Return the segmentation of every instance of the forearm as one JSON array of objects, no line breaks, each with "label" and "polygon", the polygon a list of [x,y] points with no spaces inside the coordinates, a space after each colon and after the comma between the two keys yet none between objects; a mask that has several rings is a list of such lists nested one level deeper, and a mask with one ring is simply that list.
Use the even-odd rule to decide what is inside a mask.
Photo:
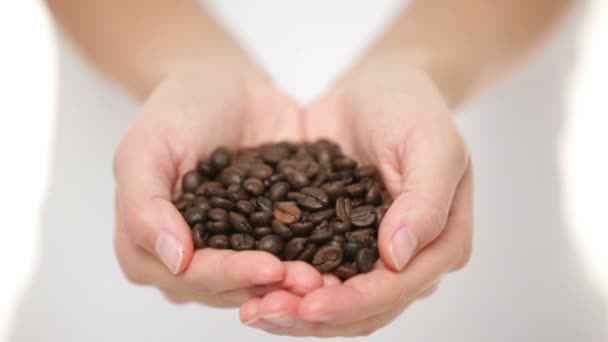
[{"label": "forearm", "polygon": [[371,48],[368,52],[354,68],[353,72],[381,63],[420,67],[428,72],[435,81],[445,97],[453,108],[506,72],[534,46],[550,29],[558,20],[572,1],[565,0],[418,0],[412,3],[389,29]]},{"label": "forearm", "polygon": [[141,98],[148,94],[158,82],[173,72],[194,68],[201,63],[211,67],[221,67],[229,64],[227,69],[261,77],[258,70],[237,45],[194,0],[80,0],[76,1],[64,0],[47,0],[48,4],[61,26],[81,50],[89,58],[112,78],[125,85],[130,92]]}]

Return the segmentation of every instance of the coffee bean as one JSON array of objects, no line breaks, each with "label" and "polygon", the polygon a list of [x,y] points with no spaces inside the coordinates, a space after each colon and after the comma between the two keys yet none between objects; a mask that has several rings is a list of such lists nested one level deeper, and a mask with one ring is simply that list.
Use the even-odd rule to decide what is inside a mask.
[{"label": "coffee bean", "polygon": [[221,208],[228,211],[233,209],[234,207],[234,202],[230,200],[224,198],[218,197],[214,197],[210,199],[210,203],[212,207],[217,208]]},{"label": "coffee bean", "polygon": [[289,172],[296,171],[301,171],[303,168],[302,162],[298,160],[295,160],[287,159],[285,160],[281,160],[278,164],[276,168],[279,173],[287,175]]},{"label": "coffee bean", "polygon": [[326,192],[322,188],[304,187],[300,192],[296,192],[288,193],[288,198],[297,202],[301,206],[309,209],[316,210],[321,209],[329,205],[329,198]]},{"label": "coffee bean", "polygon": [[191,228],[195,225],[199,223],[203,223],[207,218],[207,212],[204,210],[200,208],[194,207],[190,207],[184,211],[183,216],[186,221]]},{"label": "coffee bean", "polygon": [[270,226],[273,220],[273,216],[271,213],[265,212],[255,212],[250,215],[249,220],[252,226],[256,227],[269,226]]},{"label": "coffee bean", "polygon": [[333,241],[342,245],[343,244],[346,242],[346,238],[342,235],[334,235],[332,239],[332,241]]},{"label": "coffee bean", "polygon": [[193,170],[188,172],[183,176],[182,181],[182,190],[185,192],[189,192],[194,193],[199,185],[204,181],[203,176],[197,171]]},{"label": "coffee bean", "polygon": [[261,155],[264,161],[272,165],[278,164],[281,160],[286,159],[291,155],[289,149],[283,146],[272,145],[263,147],[262,146]]},{"label": "coffee bean", "polygon": [[197,207],[202,209],[206,211],[209,211],[212,207],[208,199],[203,196],[198,196],[192,201],[191,205],[194,207]]},{"label": "coffee bean", "polygon": [[336,205],[335,203],[336,209],[336,213],[338,217],[339,218],[343,221],[350,221],[350,216],[352,212],[352,208],[351,199],[347,197],[339,197],[336,201]]},{"label": "coffee bean", "polygon": [[211,154],[211,164],[215,169],[220,170],[229,166],[231,162],[231,155],[229,151],[225,148],[221,147],[217,149]]},{"label": "coffee bean", "polygon": [[325,184],[322,188],[326,191],[331,200],[331,201],[335,201],[340,197],[344,197],[348,195],[345,184],[343,181],[336,181],[334,182]]},{"label": "coffee bean", "polygon": [[271,167],[265,164],[261,163],[256,163],[249,168],[247,172],[247,176],[249,177],[256,178],[261,180],[265,180],[270,178],[273,174],[273,171]]},{"label": "coffee bean", "polygon": [[370,165],[366,165],[360,167],[355,170],[354,174],[357,179],[370,178],[375,177],[377,174],[377,170],[374,166]]},{"label": "coffee bean", "polygon": [[285,174],[282,174],[278,173],[280,174],[275,174],[273,175],[268,179],[271,184],[274,184],[278,182],[282,182],[286,181],[287,178]]},{"label": "coffee bean", "polygon": [[350,216],[350,220],[355,227],[365,227],[369,226],[373,224],[376,218],[375,211],[375,207],[370,205],[358,207],[353,209]]},{"label": "coffee bean", "polygon": [[272,235],[266,235],[256,242],[256,249],[261,250],[268,252],[277,256],[280,255],[283,251],[285,244],[282,238],[276,235],[270,234]]},{"label": "coffee bean", "polygon": [[388,208],[383,206],[376,208],[376,221],[378,228],[382,221],[384,217],[384,216],[388,210]]},{"label": "coffee bean", "polygon": [[375,240],[375,235],[376,231],[370,227],[366,229],[361,229],[349,232],[345,234],[346,240],[349,242],[354,242],[366,247],[371,247]]},{"label": "coffee bean", "polygon": [[382,198],[381,199],[382,188],[381,184],[377,182],[374,182],[370,188],[368,190],[366,195],[365,196],[365,202],[366,204],[377,205],[381,204]]},{"label": "coffee bean", "polygon": [[208,237],[208,233],[202,223],[198,223],[192,228],[193,240],[195,248],[199,249],[202,248],[206,247],[206,241]]},{"label": "coffee bean", "polygon": [[205,161],[201,161],[198,165],[197,168],[198,172],[205,177],[210,178],[214,177],[215,176],[217,171],[209,162]]},{"label": "coffee bean", "polygon": [[247,191],[253,195],[258,196],[263,194],[265,188],[263,182],[260,180],[256,178],[248,178],[242,183],[242,187]]},{"label": "coffee bean", "polygon": [[333,161],[334,170],[339,171],[350,170],[356,168],[357,164],[357,162],[347,157],[343,157],[337,159]]},{"label": "coffee bean", "polygon": [[320,272],[326,272],[330,271],[340,265],[342,261],[343,257],[343,253],[342,249],[338,244],[330,243],[319,248],[315,254],[312,261],[313,266]]},{"label": "coffee bean", "polygon": [[283,223],[290,224],[295,222],[299,220],[301,216],[301,211],[295,203],[291,202],[277,202],[275,205],[274,216],[277,220]]},{"label": "coffee bean", "polygon": [[217,187],[222,188],[223,186],[224,185],[219,182],[215,181],[208,181],[210,182],[205,182],[198,186],[196,190],[196,195],[204,195],[206,191],[208,188]]},{"label": "coffee bean", "polygon": [[207,242],[208,247],[218,249],[226,249],[230,248],[230,242],[228,236],[223,234],[219,234],[209,237],[209,238]]},{"label": "coffee bean", "polygon": [[253,229],[252,234],[253,235],[255,239],[260,239],[265,236],[268,235],[273,234],[273,232],[272,228],[268,227],[257,227]]},{"label": "coffee bean", "polygon": [[334,209],[324,209],[326,210],[321,210],[313,213],[309,215],[308,220],[316,224],[320,223],[324,221],[328,221],[332,219],[336,216],[336,210]]},{"label": "coffee bean", "polygon": [[357,198],[355,198],[351,200],[351,204],[352,208],[356,208],[364,205],[365,203],[365,199],[361,197]]},{"label": "coffee bean", "polygon": [[334,233],[333,229],[330,228],[326,221],[325,220],[324,225],[320,225],[316,228],[314,229],[309,238],[309,241],[316,244],[321,244],[329,241],[333,239]]},{"label": "coffee bean", "polygon": [[315,227],[313,223],[311,222],[298,222],[291,224],[290,227],[295,236],[308,236]]},{"label": "coffee bean", "polygon": [[367,190],[367,186],[363,183],[356,183],[346,186],[346,188],[347,192],[349,196],[354,197],[361,197],[365,194]]},{"label": "coffee bean", "polygon": [[272,201],[265,197],[257,197],[255,200],[257,210],[260,211],[268,212],[272,213],[274,211],[274,207]]},{"label": "coffee bean", "polygon": [[350,221],[335,220],[330,223],[330,225],[336,234],[339,234],[343,235],[352,230],[352,226],[350,222]]},{"label": "coffee bean", "polygon": [[244,200],[241,200],[237,201],[235,206],[235,210],[244,215],[248,216],[255,212],[255,207],[250,201]]},{"label": "coffee bean", "polygon": [[242,200],[248,200],[250,197],[249,193],[239,185],[235,184],[228,186],[228,194],[227,198],[234,202],[236,202]]},{"label": "coffee bean", "polygon": [[228,215],[227,211],[221,208],[214,208],[208,211],[208,218],[214,221],[227,221]]},{"label": "coffee bean", "polygon": [[208,221],[206,224],[206,228],[210,235],[211,234],[228,234],[231,230],[230,226],[227,221],[213,221],[215,222]]},{"label": "coffee bean", "polygon": [[191,201],[195,199],[196,197],[196,195],[192,193],[184,192],[186,193],[182,193],[179,197],[179,199],[187,200],[191,200]]},{"label": "coffee bean", "polygon": [[275,234],[285,239],[289,239],[293,237],[294,235],[290,228],[288,226],[281,222],[277,220],[273,220],[272,225],[272,229],[274,233]]},{"label": "coffee bean", "polygon": [[282,182],[278,182],[274,184],[273,184],[268,191],[268,197],[271,201],[276,202],[283,200],[288,192],[290,187],[288,183]]},{"label": "coffee bean", "polygon": [[330,172],[330,168],[321,164],[319,164],[319,170],[316,175],[312,183],[311,182],[311,186],[315,187],[319,187],[323,185],[327,180]]},{"label": "coffee bean", "polygon": [[368,272],[372,270],[377,259],[377,254],[375,250],[371,248],[361,248],[357,253],[355,260],[356,264],[358,268],[359,272],[364,273]]},{"label": "coffee bean", "polygon": [[341,181],[345,184],[349,184],[354,181],[354,175],[353,171],[349,170],[343,170],[345,171],[333,172],[328,175],[328,180],[333,181]]},{"label": "coffee bean", "polygon": [[178,199],[173,201],[174,206],[180,211],[182,211],[189,207],[191,205],[192,201],[193,200],[183,199]]},{"label": "coffee bean", "polygon": [[309,184],[309,180],[304,173],[300,171],[295,170],[293,171],[289,171],[287,174],[287,181],[290,185],[296,189],[299,189],[305,187]]},{"label": "coffee bean", "polygon": [[241,250],[250,250],[255,249],[255,241],[254,237],[248,234],[236,233],[237,234],[232,234],[230,237],[230,244],[232,248],[233,249],[238,251]]},{"label": "coffee bean", "polygon": [[344,281],[358,274],[359,272],[357,265],[358,264],[352,263],[343,263],[336,268],[331,272],[339,278]]},{"label": "coffee bean", "polygon": [[318,249],[316,245],[311,243],[307,243],[304,249],[296,259],[296,260],[310,263],[312,260]]},{"label": "coffee bean", "polygon": [[346,242],[343,244],[344,260],[351,261],[355,261],[356,256],[358,252],[362,247],[359,243],[353,242]]},{"label": "coffee bean", "polygon": [[290,240],[286,245],[284,251],[285,260],[295,260],[299,257],[306,247],[307,239],[301,237],[297,237]]},{"label": "coffee bean", "polygon": [[235,232],[242,233],[247,233],[251,232],[252,229],[246,217],[238,213],[234,212],[230,212],[228,215],[228,221],[231,226],[234,230]]},{"label": "coffee bean", "polygon": [[241,170],[235,167],[227,167],[220,172],[219,178],[221,182],[224,186],[229,186],[233,184],[239,184],[239,185],[243,182],[244,178],[244,172]]},{"label": "coffee bean", "polygon": [[210,187],[212,188],[207,188],[204,193],[204,195],[208,198],[216,197],[227,198],[229,193],[226,189],[218,187]]}]

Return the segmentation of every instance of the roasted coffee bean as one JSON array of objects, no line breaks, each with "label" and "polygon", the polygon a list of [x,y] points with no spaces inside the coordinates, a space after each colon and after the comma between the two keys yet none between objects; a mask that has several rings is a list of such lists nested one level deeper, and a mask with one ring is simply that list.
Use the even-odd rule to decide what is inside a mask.
[{"label": "roasted coffee bean", "polygon": [[231,162],[232,159],[231,154],[226,148],[221,147],[217,149],[211,154],[211,164],[215,169],[220,170],[229,166]]},{"label": "roasted coffee bean", "polygon": [[332,240],[334,236],[334,231],[329,226],[325,220],[324,225],[320,225],[316,228],[314,229],[309,238],[309,241],[316,244],[321,244]]},{"label": "roasted coffee bean", "polygon": [[382,221],[384,217],[384,216],[388,210],[388,208],[383,206],[376,208],[376,220],[378,228],[379,226]]},{"label": "roasted coffee bean", "polygon": [[274,215],[275,219],[283,223],[290,224],[296,222],[300,219],[301,215],[301,211],[299,207],[293,202],[277,202],[275,205]]},{"label": "roasted coffee bean", "polygon": [[224,186],[229,186],[235,184],[239,184],[239,185],[243,182],[244,178],[244,175],[243,171],[237,168],[233,167],[227,167],[220,172],[219,178],[221,182]]},{"label": "roasted coffee bean", "polygon": [[277,165],[281,160],[289,158],[290,154],[289,149],[283,146],[277,145],[266,146],[262,147],[261,152],[261,156],[266,163],[273,165]]},{"label": "roasted coffee bean", "polygon": [[356,183],[346,186],[346,188],[347,192],[350,197],[361,197],[366,194],[367,188],[366,184],[362,183]]},{"label": "roasted coffee bean", "polygon": [[237,234],[232,234],[230,237],[230,244],[232,248],[233,249],[238,251],[241,250],[250,250],[255,249],[255,241],[254,237],[248,234],[236,233]]},{"label": "roasted coffee bean", "polygon": [[174,206],[180,211],[182,211],[189,207],[191,205],[192,201],[193,200],[183,199],[178,199],[173,201]]},{"label": "roasted coffee bean", "polygon": [[211,234],[228,234],[231,230],[230,226],[227,221],[208,221],[206,224],[206,228],[210,235]]},{"label": "roasted coffee bean", "polygon": [[251,232],[252,229],[250,224],[246,217],[238,213],[234,212],[230,212],[228,215],[228,221],[235,232],[242,233],[247,233]]},{"label": "roasted coffee bean", "polygon": [[343,251],[341,247],[337,244],[333,243],[329,243],[319,248],[315,254],[312,261],[313,266],[320,272],[326,272],[330,271],[340,265],[342,261],[343,257]]},{"label": "roasted coffee bean", "polygon": [[353,209],[350,216],[350,220],[355,227],[366,227],[371,226],[374,222],[376,218],[375,207],[370,205],[362,206]]},{"label": "roasted coffee bean", "polygon": [[343,170],[345,171],[333,172],[328,175],[328,179],[333,182],[334,181],[341,181],[345,184],[349,184],[353,182],[354,180],[353,171],[349,170]]},{"label": "roasted coffee bean", "polygon": [[350,242],[346,241],[348,242],[344,242],[343,247],[344,256],[344,260],[351,261],[355,261],[356,256],[358,252],[362,247],[359,243],[354,242]]},{"label": "roasted coffee bean", "polygon": [[358,268],[359,272],[364,273],[368,272],[372,270],[376,261],[378,257],[376,251],[371,248],[361,248],[357,253],[355,260],[356,264]]},{"label": "roasted coffee bean", "polygon": [[355,198],[351,200],[351,204],[352,208],[356,208],[364,205],[365,203],[365,199],[362,197],[358,197],[360,198]]},{"label": "roasted coffee bean", "polygon": [[357,162],[347,157],[340,157],[342,158],[335,159],[333,162],[334,170],[338,171],[351,170],[357,167]]},{"label": "roasted coffee bean", "polygon": [[210,178],[214,177],[215,176],[217,171],[209,162],[205,161],[201,161],[198,165],[197,168],[198,172],[205,177]]},{"label": "roasted coffee bean", "polygon": [[216,197],[227,198],[229,193],[226,189],[218,187],[212,187],[206,189],[204,195],[208,198]]},{"label": "roasted coffee bean", "polygon": [[260,239],[264,236],[268,235],[273,234],[273,229],[269,227],[258,227],[253,229],[252,234],[253,235],[255,239]]},{"label": "roasted coffee bean", "polygon": [[290,227],[295,236],[307,236],[312,232],[315,227],[313,223],[311,222],[297,222],[292,224],[291,223]]},{"label": "roasted coffee bean", "polygon": [[230,242],[228,236],[223,234],[219,234],[209,237],[209,238],[207,242],[208,247],[218,249],[226,249],[230,248]]},{"label": "roasted coffee bean", "polygon": [[343,263],[336,268],[331,272],[339,278],[344,281],[358,274],[359,272],[357,265],[358,264],[352,263]]},{"label": "roasted coffee bean", "polygon": [[210,199],[210,203],[212,207],[217,208],[221,208],[228,211],[233,209],[234,207],[234,202],[230,200],[224,198],[218,197],[214,197]]},{"label": "roasted coffee bean", "polygon": [[277,174],[273,174],[268,180],[273,184],[278,182],[282,182],[286,181],[287,178],[285,174],[280,174],[281,173]]},{"label": "roasted coffee bean", "polygon": [[312,183],[311,182],[311,186],[315,187],[319,187],[321,186],[327,181],[330,171],[329,167],[321,165],[319,165],[319,170],[316,175]]},{"label": "roasted coffee bean", "polygon": [[335,181],[335,182],[324,184],[321,188],[326,191],[326,192],[330,198],[331,201],[336,201],[339,197],[343,197],[348,195],[346,189],[345,183],[342,181]]},{"label": "roasted coffee bean", "polygon": [[255,212],[255,207],[250,201],[244,200],[240,200],[236,202],[235,206],[235,210],[244,215],[248,216]]},{"label": "roasted coffee bean", "polygon": [[376,182],[374,182],[368,190],[366,195],[365,196],[365,203],[368,204],[374,205],[378,205],[380,204],[382,199],[381,197],[382,187],[380,183]]},{"label": "roasted coffee bean", "polygon": [[285,260],[296,260],[306,248],[307,238],[297,237],[288,241],[286,245],[284,250],[284,254]]},{"label": "roasted coffee bean", "polygon": [[247,191],[253,195],[256,196],[262,195],[265,189],[264,185],[262,181],[256,178],[248,178],[242,183],[242,187]]},{"label": "roasted coffee bean", "polygon": [[191,206],[200,208],[206,211],[209,211],[212,207],[208,199],[203,196],[198,196],[191,202]]},{"label": "roasted coffee bean", "polygon": [[285,245],[285,243],[282,238],[276,235],[272,234],[270,235],[266,235],[256,242],[256,249],[265,251],[278,256],[282,253]]},{"label": "roasted coffee bean", "polygon": [[207,214],[209,219],[213,220],[214,221],[227,221],[228,215],[227,211],[221,208],[212,208]]},{"label": "roasted coffee bean", "polygon": [[320,165],[313,161],[306,162],[305,167],[302,171],[309,179],[310,179],[314,178],[318,173],[320,170]]},{"label": "roasted coffee bean", "polygon": [[261,163],[256,163],[249,168],[247,172],[247,176],[249,177],[256,178],[260,180],[264,180],[268,179],[273,175],[273,171],[271,167],[265,164]]},{"label": "roasted coffee bean", "polygon": [[318,248],[315,244],[309,243],[308,243],[298,257],[296,257],[296,260],[310,263],[313,259],[314,255],[315,255]]},{"label": "roasted coffee bean", "polygon": [[249,220],[252,226],[255,227],[270,226],[273,220],[273,216],[271,213],[265,212],[254,212],[249,216]]},{"label": "roasted coffee bean", "polygon": [[193,200],[197,197],[196,196],[195,194],[186,192],[187,193],[182,193],[179,197],[179,199],[189,200]]},{"label": "roasted coffee bean", "polygon": [[313,213],[308,216],[307,219],[308,220],[316,224],[320,223],[324,221],[328,221],[332,219],[336,216],[336,210],[334,209],[324,209],[326,210],[321,210]]},{"label": "roasted coffee bean", "polygon": [[283,200],[289,191],[290,187],[288,183],[282,182],[276,182],[278,183],[273,184],[268,191],[268,197],[271,201],[276,202]]},{"label": "roasted coffee bean", "polygon": [[347,197],[339,197],[336,201],[336,205],[335,203],[336,209],[336,213],[338,217],[339,218],[343,221],[350,221],[350,216],[352,212],[352,208],[351,199]]},{"label": "roasted coffee bean", "polygon": [[224,185],[217,181],[208,181],[210,182],[205,182],[198,186],[196,190],[196,195],[204,195],[205,193],[208,188],[217,187],[222,188],[223,186]]},{"label": "roasted coffee bean", "polygon": [[200,208],[194,207],[190,207],[183,212],[183,216],[186,221],[190,227],[192,227],[197,224],[199,223],[203,223],[207,218],[207,212],[204,210]]},{"label": "roasted coffee bean", "polygon": [[377,174],[377,169],[373,166],[369,165],[365,165],[360,167],[355,170],[354,175],[357,179],[370,178],[375,177]]},{"label": "roasted coffee bean", "polygon": [[334,235],[332,239],[332,241],[340,244],[344,244],[346,242],[346,238],[342,235]]},{"label": "roasted coffee bean", "polygon": [[195,170],[187,172],[183,177],[182,180],[182,190],[185,192],[189,192],[194,193],[199,185],[204,181],[203,176],[197,171]]},{"label": "roasted coffee bean", "polygon": [[197,248],[198,249],[206,247],[206,241],[208,237],[208,233],[204,226],[204,224],[200,223],[198,223],[192,228],[193,240],[196,249]]},{"label": "roasted coffee bean", "polygon": [[296,192],[288,193],[288,198],[297,202],[301,206],[309,209],[316,210],[321,209],[329,205],[329,198],[327,194],[323,189],[319,188],[309,187],[305,187],[300,190],[300,192]]},{"label": "roasted coffee bean", "polygon": [[239,185],[235,184],[234,184],[228,187],[228,196],[227,198],[235,202],[242,200],[248,200],[250,197],[249,193]]},{"label": "roasted coffee bean", "polygon": [[299,189],[307,186],[310,182],[308,178],[303,172],[295,170],[294,170],[287,172],[287,178],[286,176],[287,181],[290,185],[296,189]]},{"label": "roasted coffee bean", "polygon": [[287,175],[289,172],[296,171],[300,171],[304,168],[303,167],[302,161],[289,159],[285,159],[287,160],[281,160],[278,164],[276,168],[279,173]]},{"label": "roasted coffee bean", "polygon": [[265,197],[258,197],[255,199],[256,205],[256,207],[258,211],[270,212],[271,214],[274,210],[274,207],[272,201]]},{"label": "roasted coffee bean", "polygon": [[336,234],[340,234],[342,235],[352,230],[352,224],[348,221],[343,221],[339,219],[331,222],[330,225]]},{"label": "roasted coffee bean", "polygon": [[375,240],[375,236],[376,232],[375,229],[369,228],[365,229],[361,229],[349,232],[345,234],[346,240],[349,242],[355,242],[363,246],[367,247],[371,247]]},{"label": "roasted coffee bean", "polygon": [[275,234],[285,239],[289,239],[293,237],[294,235],[290,228],[288,226],[281,222],[277,220],[273,220],[272,225],[272,229]]}]

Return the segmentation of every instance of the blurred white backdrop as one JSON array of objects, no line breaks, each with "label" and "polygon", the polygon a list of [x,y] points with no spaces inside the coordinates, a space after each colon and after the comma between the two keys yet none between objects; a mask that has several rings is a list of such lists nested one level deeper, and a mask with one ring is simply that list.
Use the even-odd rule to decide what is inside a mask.
[{"label": "blurred white backdrop", "polygon": [[[608,107],[605,94],[608,75],[608,2],[591,0],[582,17],[574,16],[538,54],[512,78],[462,110],[457,120],[472,148],[477,168],[477,232],[474,256],[467,270],[447,277],[436,295],[414,307],[370,340],[462,341],[481,340],[607,341],[608,264],[608,225],[605,220],[608,188]],[[239,326],[235,312],[204,309],[193,306],[171,307],[154,290],[132,287],[121,278],[111,249],[112,185],[110,166],[112,152],[137,105],[96,74],[53,29],[51,20],[40,1],[0,2],[0,208],[3,234],[0,243],[0,341],[70,341],[137,340],[154,341],[193,337],[205,327],[209,339],[283,341]],[[212,8],[255,54],[281,86],[303,101],[311,100],[348,63],[399,6],[400,1],[374,1],[375,11],[369,11],[370,1],[321,1],[211,1]]]}]

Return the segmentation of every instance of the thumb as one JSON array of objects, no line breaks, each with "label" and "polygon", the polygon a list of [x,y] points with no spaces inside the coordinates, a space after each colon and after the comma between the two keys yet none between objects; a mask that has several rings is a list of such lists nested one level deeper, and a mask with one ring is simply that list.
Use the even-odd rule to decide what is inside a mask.
[{"label": "thumb", "polygon": [[117,151],[114,164],[114,168],[117,190],[117,211],[118,219],[121,223],[117,229],[124,229],[133,243],[154,255],[174,274],[182,272],[190,262],[194,251],[190,230],[182,216],[171,202],[171,191],[175,177],[175,167],[171,163],[172,159],[161,139],[146,139],[145,143],[141,143],[135,138],[131,138],[127,136]]}]

